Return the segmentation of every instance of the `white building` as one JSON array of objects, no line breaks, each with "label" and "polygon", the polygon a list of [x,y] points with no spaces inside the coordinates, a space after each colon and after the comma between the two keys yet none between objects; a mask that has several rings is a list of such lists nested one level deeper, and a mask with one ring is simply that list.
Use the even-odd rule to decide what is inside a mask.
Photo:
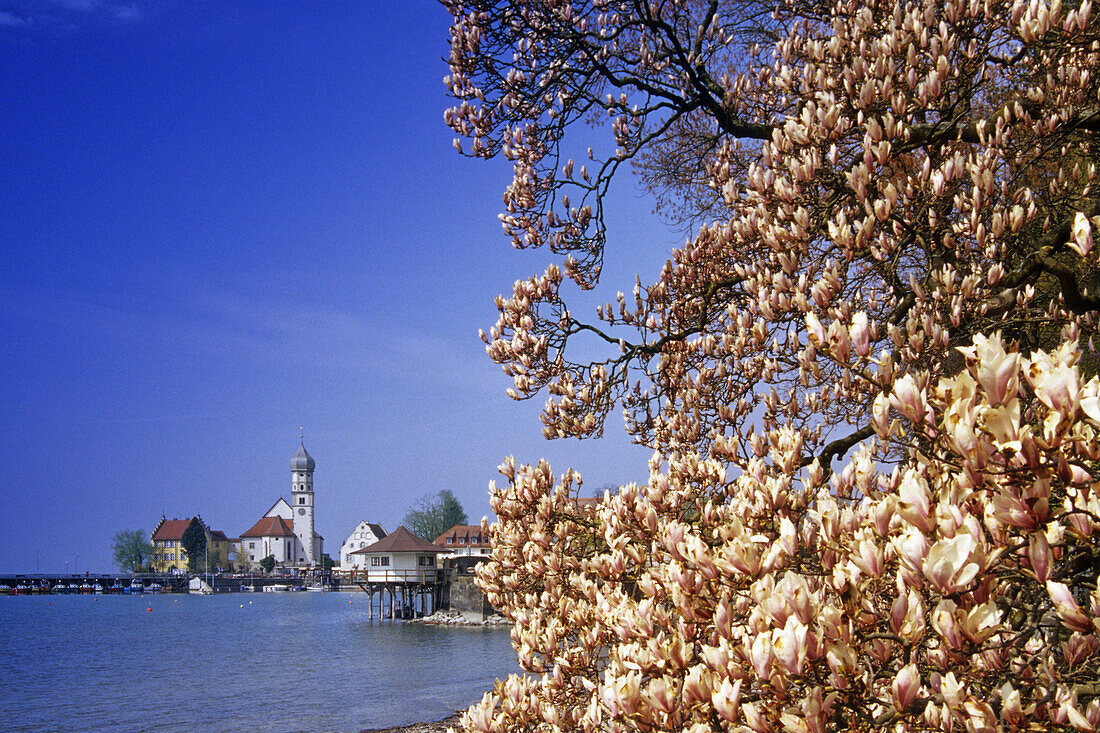
[{"label": "white building", "polygon": [[358,524],[342,545],[340,553],[340,567],[341,571],[362,570],[366,568],[366,559],[364,555],[350,555],[353,551],[362,549],[384,538],[387,534],[383,528],[378,523],[370,523],[364,520]]},{"label": "white building", "polygon": [[319,564],[323,549],[323,538],[314,531],[314,508],[313,475],[315,462],[305,449],[303,441],[290,462],[292,484],[291,501],[280,498],[257,523],[240,536],[240,557],[254,565],[269,555],[273,556],[279,566],[292,567],[307,567]]},{"label": "white building", "polygon": [[351,557],[364,556],[368,582],[433,583],[437,581],[437,556],[446,551],[434,544],[412,534],[403,526],[399,526],[396,530],[374,544],[350,553]]}]

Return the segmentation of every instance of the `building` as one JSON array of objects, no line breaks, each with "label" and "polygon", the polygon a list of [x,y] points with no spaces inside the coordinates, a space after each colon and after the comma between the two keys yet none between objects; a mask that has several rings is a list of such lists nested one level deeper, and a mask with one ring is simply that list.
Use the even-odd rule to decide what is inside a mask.
[{"label": "building", "polygon": [[340,553],[340,569],[344,571],[365,569],[366,558],[362,555],[350,555],[354,551],[366,547],[384,538],[387,534],[383,528],[378,523],[370,523],[364,520],[358,524],[342,545]]},{"label": "building", "polygon": [[380,540],[364,548],[353,551],[349,555],[354,558],[363,557],[367,575],[366,582],[405,583],[434,583],[437,579],[437,556],[446,551],[434,544],[414,535],[403,526],[399,526],[396,530]]},{"label": "building", "polygon": [[232,543],[222,530],[210,530],[207,535],[207,550],[210,569],[220,569],[225,570],[230,566],[231,562]]},{"label": "building", "polygon": [[305,449],[303,441],[290,461],[291,479],[291,502],[281,498],[248,530],[240,535],[239,554],[240,560],[254,566],[267,556],[273,556],[278,566],[303,568],[319,565],[323,551],[323,538],[314,531],[314,505],[313,474],[315,462]]},{"label": "building", "polygon": [[434,544],[443,549],[441,550],[449,555],[458,556],[487,556],[491,554],[491,544],[489,540],[488,533],[483,531],[481,525],[456,525],[435,539]]},{"label": "building", "polygon": [[[182,541],[183,536],[192,519],[176,519],[168,520],[163,516],[151,535],[151,543],[153,547],[152,564],[154,571],[158,572],[187,571],[187,557]],[[204,559],[210,569],[223,568],[228,564],[231,544],[222,531],[210,529],[200,517],[195,517],[203,528],[206,539],[207,551]]]}]

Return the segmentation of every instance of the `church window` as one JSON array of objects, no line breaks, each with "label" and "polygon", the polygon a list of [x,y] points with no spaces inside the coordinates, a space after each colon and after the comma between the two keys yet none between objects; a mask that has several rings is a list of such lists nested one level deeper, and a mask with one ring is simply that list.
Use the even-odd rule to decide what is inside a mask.
[{"label": "church window", "polygon": [[301,504],[305,504],[305,497],[299,497],[299,503]]}]

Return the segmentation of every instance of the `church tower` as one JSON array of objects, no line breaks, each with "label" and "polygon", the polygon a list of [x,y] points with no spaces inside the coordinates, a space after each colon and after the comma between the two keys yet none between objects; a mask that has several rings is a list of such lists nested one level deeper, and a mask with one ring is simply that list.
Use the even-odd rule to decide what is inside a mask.
[{"label": "church tower", "polygon": [[314,557],[314,508],[313,475],[315,462],[305,449],[303,437],[298,450],[291,459],[290,464],[292,479],[292,495],[291,503],[294,514],[293,519],[293,529],[303,551],[305,563],[312,566],[320,559]]}]

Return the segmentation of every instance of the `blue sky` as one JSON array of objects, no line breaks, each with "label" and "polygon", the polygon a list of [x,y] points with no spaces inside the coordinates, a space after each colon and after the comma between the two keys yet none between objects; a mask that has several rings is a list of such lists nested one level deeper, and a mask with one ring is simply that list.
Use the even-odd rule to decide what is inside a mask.
[{"label": "blue sky", "polygon": [[[315,458],[316,522],[331,555],[361,518],[393,530],[414,500],[443,488],[453,489],[475,522],[488,512],[487,486],[504,456],[581,469],[588,493],[603,484],[645,479],[647,452],[630,444],[617,425],[603,441],[547,442],[541,438],[537,403],[514,403],[503,394],[509,383],[485,355],[476,331],[495,321],[494,296],[553,261],[551,253],[512,251],[496,218],[510,169],[506,161],[480,162],[459,157],[442,119],[449,15],[436,2],[247,2],[69,0],[0,2],[0,330],[0,397],[8,507],[0,513],[0,571],[110,570],[110,537],[120,529],[152,529],[159,519],[201,514],[211,525],[237,537],[289,490],[289,463],[303,426],[307,448]],[[628,186],[619,236],[665,253],[679,238],[640,216],[652,206]],[[608,272],[634,273],[637,264],[611,257]],[[610,289],[630,288],[633,274]]]}]

